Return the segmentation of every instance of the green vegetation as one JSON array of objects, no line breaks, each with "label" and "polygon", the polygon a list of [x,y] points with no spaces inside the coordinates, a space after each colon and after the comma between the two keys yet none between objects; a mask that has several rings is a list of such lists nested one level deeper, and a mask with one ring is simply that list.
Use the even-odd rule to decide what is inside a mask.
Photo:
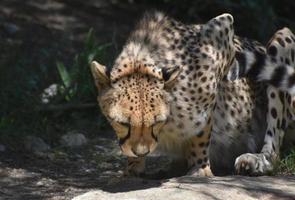
[{"label": "green vegetation", "polygon": [[57,67],[59,74],[60,78],[62,82],[59,86],[59,94],[60,92],[59,101],[61,96],[65,98],[63,100],[69,102],[84,102],[82,103],[91,102],[96,98],[96,90],[94,86],[92,77],[89,66],[92,60],[98,60],[100,61],[105,59],[106,57],[105,53],[107,48],[111,46],[111,44],[100,45],[97,43],[92,29],[90,29],[87,35],[83,51],[75,56],[73,63],[71,67],[66,67],[64,63],[57,61]]},{"label": "green vegetation", "polygon": [[295,175],[295,148],[294,148],[289,151],[285,153],[284,154],[283,158],[279,161],[277,163],[275,166],[274,174],[281,175],[281,174],[286,175]]},{"label": "green vegetation", "polygon": [[[88,117],[99,117],[97,126],[102,127],[107,126],[103,117],[99,114],[97,104],[95,100],[97,96],[89,66],[91,60],[98,60],[103,61],[108,58],[105,54],[106,50],[112,44],[105,44],[101,45],[97,42],[92,29],[90,29],[87,35],[82,52],[76,55],[71,63],[71,66],[66,66],[66,64],[60,61],[56,61],[56,67],[59,78],[55,84],[57,88],[53,87],[52,95],[47,96],[45,103],[42,95],[44,88],[41,88],[43,75],[42,71],[38,73],[24,70],[29,61],[25,58],[20,58],[13,68],[8,69],[3,67],[0,68],[1,80],[1,90],[0,97],[1,101],[0,108],[0,128],[1,132],[0,137],[0,142],[4,141],[12,146],[18,147],[17,141],[22,137],[28,135],[38,135],[48,140],[53,142],[57,139],[59,132],[64,131],[71,127],[70,123],[73,118],[82,117],[81,110],[86,109]],[[40,69],[47,73],[48,71],[47,66],[40,66]],[[46,54],[44,49],[39,53]],[[88,108],[94,108],[90,113]],[[11,57],[10,59],[16,59]]]}]

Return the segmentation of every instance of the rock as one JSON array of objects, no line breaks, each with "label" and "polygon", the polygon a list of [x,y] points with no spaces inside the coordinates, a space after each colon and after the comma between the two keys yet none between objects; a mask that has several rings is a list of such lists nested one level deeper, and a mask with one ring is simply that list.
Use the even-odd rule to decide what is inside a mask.
[{"label": "rock", "polygon": [[12,35],[17,33],[17,31],[18,33],[20,29],[16,24],[10,23],[4,23],[4,28],[6,32]]},{"label": "rock", "polygon": [[71,133],[68,133],[62,136],[60,140],[61,145],[68,147],[79,147],[83,145],[85,145],[87,144],[87,140],[85,136],[83,134],[74,132],[69,132]]},{"label": "rock", "polygon": [[52,98],[58,94],[58,86],[57,84],[53,84],[48,87],[49,88],[44,89],[43,93],[41,95],[41,99],[42,103],[47,104],[49,103]]},{"label": "rock", "polygon": [[108,169],[112,168],[113,164],[106,162],[101,162],[98,164],[99,168],[104,169]]},{"label": "rock", "polygon": [[29,151],[39,154],[38,153],[42,154],[40,153],[46,152],[50,150],[50,146],[43,141],[44,140],[38,137],[32,136],[27,136],[24,141],[24,145],[26,150]]},{"label": "rock", "polygon": [[6,148],[4,145],[0,144],[0,152],[5,152]]},{"label": "rock", "polygon": [[36,186],[41,187],[47,187],[56,183],[57,182],[49,178],[41,178],[43,179],[39,180],[36,182]]},{"label": "rock", "polygon": [[28,170],[23,169],[9,168],[4,168],[0,169],[0,174],[6,174],[9,178],[16,179],[30,179],[38,177],[41,174],[33,172],[32,172]]},{"label": "rock", "polygon": [[208,178],[186,176],[178,178],[172,179],[165,181],[147,181],[145,182],[139,179],[131,179],[128,181],[117,183],[101,190],[94,190],[73,198],[73,200],[94,200],[98,199],[103,200],[114,200],[118,199],[123,200],[155,200],[159,199],[180,200],[193,200],[197,199],[200,200],[233,199],[245,199],[249,200],[264,199],[278,199],[282,200],[293,199],[295,198],[295,177],[245,177],[239,176],[217,177]]}]

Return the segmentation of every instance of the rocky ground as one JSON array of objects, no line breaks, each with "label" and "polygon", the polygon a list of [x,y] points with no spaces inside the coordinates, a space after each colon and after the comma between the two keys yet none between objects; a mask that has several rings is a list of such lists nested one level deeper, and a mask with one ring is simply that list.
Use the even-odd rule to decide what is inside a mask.
[{"label": "rocky ground", "polygon": [[[159,181],[155,181],[151,183],[147,182],[142,182],[142,180],[134,180],[124,181],[120,184],[121,190],[98,190],[92,191],[74,198],[74,200],[94,200],[98,199],[103,200],[113,200],[117,199],[126,200],[134,199],[147,200],[153,200],[170,198],[168,200],[196,200],[194,199],[203,200],[213,200],[236,199],[255,200],[259,199],[268,200],[293,200],[295,197],[295,177],[258,177],[242,177],[238,176],[234,177],[225,177],[203,178],[185,176],[178,178],[172,179],[161,182]],[[135,183],[137,187],[134,188]],[[129,184],[129,187],[125,186]]]},{"label": "rocky ground", "polygon": [[[87,139],[80,135],[70,133],[62,137],[60,142],[61,146],[54,148],[49,148],[47,144],[40,138],[30,137],[24,141],[24,152],[11,152],[7,150],[0,151],[0,199],[52,199],[59,200],[68,199],[91,190],[97,189],[114,190],[127,190],[136,187],[142,188],[142,185],[138,185],[139,180],[144,186],[153,185],[157,182],[146,179],[135,179],[124,186],[119,186],[120,181],[128,181],[132,179],[124,177],[122,171],[126,163],[125,157],[121,155],[116,141],[111,137],[102,137],[85,142]],[[155,155],[148,158],[148,171],[157,175],[158,171],[167,167],[170,161],[167,157]]]},{"label": "rocky ground", "polygon": [[[74,198],[75,200],[118,199],[141,199],[146,200],[163,199],[168,197],[172,200],[181,199],[185,200],[196,199],[271,199],[275,200],[280,199],[295,199],[295,177],[290,176],[278,177],[250,177],[234,176],[205,178],[185,176],[168,179],[172,176],[179,176],[176,170],[181,170],[181,166],[177,166],[173,165],[173,170],[167,171],[171,165],[171,160],[167,157],[155,154],[148,158],[147,165],[149,175],[143,178],[133,178],[123,176],[123,170],[126,162],[125,157],[121,155],[120,151],[116,142],[112,137],[101,137],[90,141],[80,135],[71,133],[62,137],[60,142],[61,146],[54,148],[48,148],[47,144],[41,142],[41,139],[31,138],[24,141],[26,146],[23,152],[14,153],[6,150],[0,152],[0,199],[15,200],[32,199],[66,200]],[[34,144],[35,139],[40,142]]]},{"label": "rocky ground", "polygon": [[0,153],[0,199],[70,199],[74,196],[95,188],[104,186],[109,181],[111,177],[114,178],[121,173],[120,170],[124,162],[118,154],[118,149],[114,147],[116,146],[111,139],[104,139],[102,138],[92,142],[81,146],[69,147],[65,146],[44,151],[41,150],[45,148],[35,145],[29,147],[35,151],[28,151],[27,149],[23,152],[13,152],[5,151]]}]

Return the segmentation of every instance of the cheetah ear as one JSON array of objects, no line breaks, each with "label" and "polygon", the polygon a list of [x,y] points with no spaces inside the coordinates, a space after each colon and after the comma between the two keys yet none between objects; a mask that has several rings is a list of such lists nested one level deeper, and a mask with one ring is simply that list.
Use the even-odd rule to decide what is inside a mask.
[{"label": "cheetah ear", "polygon": [[169,89],[170,88],[174,85],[177,80],[177,78],[181,72],[182,70],[183,69],[178,66],[177,67],[165,69],[163,68],[162,70],[163,78],[165,82],[165,88]]},{"label": "cheetah ear", "polygon": [[212,19],[202,26],[202,28],[201,32],[205,37],[200,38],[207,40],[209,37],[212,42],[213,42],[213,46],[219,50],[221,46],[222,48],[220,49],[226,49],[226,51],[234,51],[234,46],[233,42],[234,38],[234,29],[233,27],[234,19],[232,15],[227,13],[224,13]]},{"label": "cheetah ear", "polygon": [[91,70],[94,80],[96,86],[99,91],[100,91],[105,88],[110,86],[110,78],[108,74],[107,76],[107,68],[104,66],[95,61],[92,61],[91,66]]}]

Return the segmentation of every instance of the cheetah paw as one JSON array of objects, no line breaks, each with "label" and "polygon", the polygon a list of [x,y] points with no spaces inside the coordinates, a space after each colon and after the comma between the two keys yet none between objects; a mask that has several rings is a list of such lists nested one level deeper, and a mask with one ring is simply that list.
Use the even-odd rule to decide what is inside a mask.
[{"label": "cheetah paw", "polygon": [[235,165],[235,170],[237,174],[244,175],[255,176],[264,175],[269,172],[273,170],[273,166],[271,162],[266,159],[265,155],[261,153],[259,154],[245,153],[247,154],[242,154],[242,155],[236,158]]}]

